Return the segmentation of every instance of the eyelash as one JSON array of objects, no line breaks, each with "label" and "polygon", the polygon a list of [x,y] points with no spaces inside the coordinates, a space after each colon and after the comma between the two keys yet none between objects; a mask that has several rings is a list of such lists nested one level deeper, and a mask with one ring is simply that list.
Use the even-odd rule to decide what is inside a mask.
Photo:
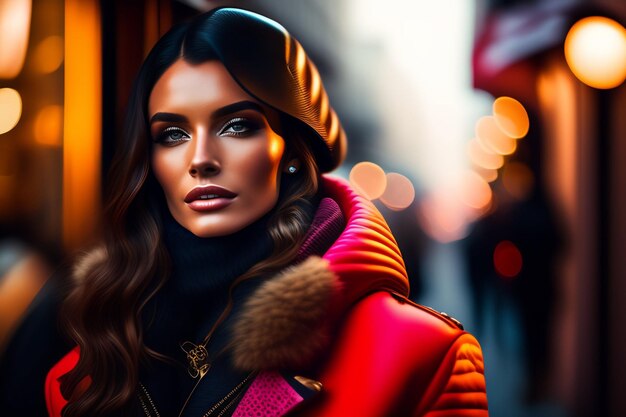
[{"label": "eyelash", "polygon": [[[219,135],[222,135],[226,133],[233,136],[246,136],[259,129],[259,126],[254,122],[248,119],[240,117],[236,117],[228,121],[224,126],[219,132]],[[241,125],[247,130],[240,132],[232,131],[226,132],[229,128],[236,125]]]},{"label": "eyelash", "polygon": [[177,127],[172,126],[166,128],[161,132],[158,135],[155,142],[163,144],[174,144],[185,140],[184,138],[176,139],[172,139],[169,135],[174,132],[179,132],[185,137],[189,139],[190,135],[182,129]]},{"label": "eyelash", "polygon": [[[218,134],[220,135],[226,135],[240,137],[246,136],[259,129],[258,124],[248,119],[241,117],[237,117],[228,121],[220,130]],[[172,145],[183,141],[191,136],[185,131],[179,127],[171,126],[165,129],[157,135],[155,142],[167,145]],[[240,132],[234,131],[227,132],[227,130],[235,125],[239,125],[243,126],[245,130]],[[182,134],[183,138],[177,139],[173,139],[170,135],[175,132],[178,132]]]}]

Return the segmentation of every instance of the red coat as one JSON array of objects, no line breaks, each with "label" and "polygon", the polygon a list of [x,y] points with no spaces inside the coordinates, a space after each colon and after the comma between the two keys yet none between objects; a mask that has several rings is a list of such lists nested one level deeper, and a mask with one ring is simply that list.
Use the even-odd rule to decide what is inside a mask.
[{"label": "red coat", "polygon": [[[233,417],[296,415],[326,417],[430,416],[488,416],[482,351],[475,338],[464,331],[455,320],[407,300],[408,280],[398,247],[382,217],[371,203],[355,194],[343,181],[324,177],[321,193],[337,202],[346,221],[346,228],[322,258],[312,257],[269,280],[250,297],[233,330],[234,361],[238,368],[259,371],[234,412]],[[74,367],[79,357],[76,348],[51,369],[46,382],[46,398],[50,416],[58,417],[66,401],[60,394],[58,378]],[[311,389],[312,395],[303,395],[300,384]],[[310,370],[310,363],[321,363],[318,370]]]}]

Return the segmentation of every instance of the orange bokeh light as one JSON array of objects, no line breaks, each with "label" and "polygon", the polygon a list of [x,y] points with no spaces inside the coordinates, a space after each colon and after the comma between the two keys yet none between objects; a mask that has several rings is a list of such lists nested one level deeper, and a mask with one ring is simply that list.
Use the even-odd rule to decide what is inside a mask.
[{"label": "orange bokeh light", "polygon": [[31,13],[32,5],[31,0],[10,0],[8,1],[0,1],[0,78],[14,78],[19,74],[23,66],[26,54],[30,29]]},{"label": "orange bokeh light", "polygon": [[41,109],[37,114],[34,125],[34,137],[37,142],[44,145],[53,146],[61,146],[62,142],[63,114],[63,110],[61,106],[57,105],[50,105]]},{"label": "orange bokeh light", "polygon": [[15,90],[11,88],[0,88],[0,134],[6,133],[15,127],[21,118],[22,112],[22,100],[20,94]]},{"label": "orange bokeh light", "polygon": [[350,172],[349,177],[350,183],[357,192],[366,198],[372,200],[379,198],[385,190],[387,183],[387,178],[383,169],[379,166],[371,162],[360,162],[354,166]]},{"label": "orange bokeh light", "polygon": [[495,169],[489,169],[478,166],[473,166],[472,169],[474,171],[482,177],[486,182],[490,183],[494,181],[498,178],[498,171]]},{"label": "orange bokeh light", "polygon": [[467,145],[467,151],[470,158],[471,162],[480,167],[491,170],[499,169],[504,164],[504,158],[499,154],[491,151],[484,146],[475,138],[469,141]]},{"label": "orange bokeh light", "polygon": [[477,173],[473,171],[467,171],[460,181],[458,187],[459,198],[464,204],[474,209],[482,209],[488,206],[492,197],[492,192],[488,183]]},{"label": "orange bokeh light", "polygon": [[523,264],[523,260],[521,252],[515,244],[506,240],[497,244],[493,254],[493,261],[495,270],[501,277],[510,278],[514,278],[521,272]]},{"label": "orange bokeh light", "polygon": [[54,35],[56,36],[50,36],[41,41],[37,46],[34,51],[31,63],[35,70],[43,74],[51,73],[57,70],[62,64],[64,57],[64,41],[62,37]]},{"label": "orange bokeh light", "polygon": [[496,99],[493,104],[493,114],[497,125],[505,134],[512,138],[518,139],[524,137],[528,133],[529,127],[529,117],[523,105],[518,101],[510,97],[503,96]]},{"label": "orange bokeh light", "polygon": [[564,47],[566,60],[571,70],[577,78],[589,86],[601,89],[607,89],[616,87],[623,83],[626,78],[626,29],[619,23],[609,18],[598,16],[592,16],[580,20],[573,25],[566,36]]},{"label": "orange bokeh light", "polygon": [[486,148],[496,153],[503,155],[509,155],[515,152],[517,145],[516,140],[506,135],[498,126],[493,116],[482,116],[476,123],[475,131],[478,141]]},{"label": "orange bokeh light", "polygon": [[406,177],[397,173],[388,173],[386,176],[386,187],[383,193],[380,197],[380,201],[392,210],[398,211],[407,208],[413,201],[415,197],[415,190],[410,180]]}]

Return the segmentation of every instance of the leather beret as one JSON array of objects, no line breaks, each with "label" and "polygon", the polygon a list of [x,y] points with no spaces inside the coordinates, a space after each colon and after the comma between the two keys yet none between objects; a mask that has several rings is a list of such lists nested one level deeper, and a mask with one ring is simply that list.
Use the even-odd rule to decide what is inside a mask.
[{"label": "leather beret", "polygon": [[310,144],[321,172],[327,172],[336,168],[344,159],[347,147],[345,133],[337,116],[330,103],[317,69],[298,41],[289,34],[285,28],[278,23],[260,14],[237,8],[218,8],[197,17],[187,29],[182,47],[182,54],[185,59],[202,56],[202,49],[211,48],[235,80],[247,93],[267,105],[291,117],[308,132],[304,137],[311,140]]}]

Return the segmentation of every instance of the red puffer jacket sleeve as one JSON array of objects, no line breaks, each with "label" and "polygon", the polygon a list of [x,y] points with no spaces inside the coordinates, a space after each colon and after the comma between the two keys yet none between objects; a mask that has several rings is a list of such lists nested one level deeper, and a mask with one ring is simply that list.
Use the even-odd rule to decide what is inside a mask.
[{"label": "red puffer jacket sleeve", "polygon": [[415,417],[484,417],[488,415],[487,401],[482,352],[478,343],[474,337],[466,333],[460,336],[453,344],[446,354],[414,414]]},{"label": "red puffer jacket sleeve", "polygon": [[61,394],[59,378],[75,367],[79,359],[79,349],[75,348],[62,358],[58,363],[54,365],[48,373],[45,384],[45,396],[48,413],[50,417],[61,417],[61,412],[67,401]]},{"label": "red puffer jacket sleeve", "polygon": [[464,331],[456,321],[431,309],[417,305],[402,297],[383,292],[370,295],[359,302],[348,316],[341,330],[327,366],[320,378],[326,395],[316,404],[312,404],[304,415],[308,417],[341,417],[345,416],[376,417],[400,416],[405,417],[488,417],[487,401],[482,352],[477,340],[470,334]]}]

